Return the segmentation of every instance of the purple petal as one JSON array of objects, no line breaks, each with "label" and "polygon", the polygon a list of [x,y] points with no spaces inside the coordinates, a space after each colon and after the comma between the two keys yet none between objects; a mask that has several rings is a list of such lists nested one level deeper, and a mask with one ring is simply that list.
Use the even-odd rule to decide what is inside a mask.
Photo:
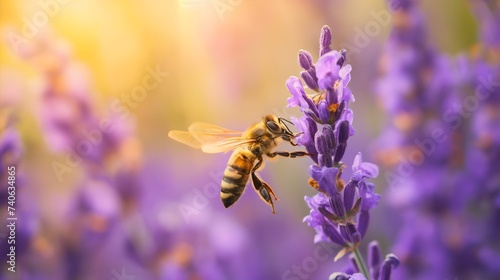
[{"label": "purple petal", "polygon": [[398,258],[393,254],[388,254],[385,259],[381,269],[380,278],[382,280],[390,280],[392,269],[398,267],[400,262]]},{"label": "purple petal", "polygon": [[347,214],[346,213],[343,202],[341,196],[338,192],[335,192],[329,199],[330,205],[334,213],[337,217],[343,217]]},{"label": "purple petal", "polygon": [[334,163],[333,161],[333,157],[329,154],[321,154],[321,153],[317,155],[318,161],[318,165],[322,167],[333,167]]},{"label": "purple petal", "polygon": [[341,237],[347,242],[351,242],[348,231],[347,227],[343,225],[340,225],[338,226]]},{"label": "purple petal", "polygon": [[378,166],[372,163],[364,162],[362,162],[362,154],[358,153],[355,158],[352,167],[353,173],[355,173],[357,178],[361,179],[366,178],[376,178],[378,175],[379,171]]},{"label": "purple petal", "polygon": [[372,183],[368,183],[363,180],[358,183],[359,192],[362,199],[361,209],[367,211],[372,208],[376,206],[381,197],[380,195],[374,192],[374,187],[376,186]]},{"label": "purple petal", "polygon": [[355,172],[359,170],[360,168],[360,166],[362,162],[362,154],[360,151],[355,157],[353,162],[352,167],[353,172]]},{"label": "purple petal", "polygon": [[334,158],[334,162],[337,163],[341,161],[345,152],[347,145],[347,143],[339,143],[337,147],[336,152]]},{"label": "purple petal", "polygon": [[356,188],[354,183],[353,182],[349,182],[345,188],[344,191],[344,201],[345,211],[350,211],[354,203],[354,200],[356,192]]},{"label": "purple petal", "polygon": [[368,211],[361,211],[361,212],[358,218],[358,230],[362,237],[364,236],[367,230],[370,218],[369,213]]},{"label": "purple petal", "polygon": [[381,255],[380,247],[377,241],[371,241],[368,245],[368,267],[369,265],[370,274],[372,275],[372,279],[378,279],[380,271]]},{"label": "purple petal", "polygon": [[[348,102],[354,102],[355,100],[355,98],[350,89],[346,86],[345,86],[343,90],[342,100],[344,100]],[[344,85],[346,85],[346,83],[344,80]]]},{"label": "purple petal", "polygon": [[329,154],[330,152],[327,146],[326,140],[322,132],[323,131],[318,131],[315,136],[314,139],[315,144],[317,151],[321,154]]},{"label": "purple petal", "polygon": [[350,80],[350,73],[352,70],[352,66],[349,64],[348,64],[339,69],[339,74],[340,78],[344,80],[349,77]]},{"label": "purple petal", "polygon": [[324,124],[331,122],[329,120],[331,119],[330,116],[331,115],[329,110],[328,107],[326,100],[322,100],[318,103],[318,107],[319,117]]},{"label": "purple petal", "polygon": [[367,280],[363,274],[359,273],[356,273],[352,275],[351,276],[349,279],[350,280]]},{"label": "purple petal", "polygon": [[331,196],[337,192],[336,185],[336,176],[338,172],[338,168],[328,167],[320,167],[316,165],[312,165],[314,166],[310,166],[309,171],[310,176],[319,183],[319,190],[324,192]]},{"label": "purple petal", "polygon": [[287,99],[289,109],[291,107],[299,106],[302,112],[310,111],[315,117],[318,117],[318,113],[317,109],[312,100],[309,99],[306,95],[301,80],[296,77],[292,76],[286,81],[286,85],[289,91],[293,96]]},{"label": "purple petal", "polygon": [[346,143],[349,137],[349,133],[350,131],[349,127],[350,125],[348,121],[343,121],[342,123],[341,121],[338,131],[338,142],[341,143]]},{"label": "purple petal", "polygon": [[297,77],[292,76],[286,81],[286,85],[289,91],[292,95],[292,96],[287,99],[288,104],[288,108],[289,108],[302,105],[301,104],[301,100],[306,96],[304,90],[300,81]]},{"label": "purple petal", "polygon": [[342,49],[338,52],[341,54],[341,58],[339,59],[338,64],[340,67],[344,67],[343,66],[347,58],[347,51],[346,49]]},{"label": "purple petal", "polygon": [[349,238],[353,243],[358,243],[361,241],[362,237],[358,230],[357,230],[356,226],[350,223],[347,226],[347,227]]},{"label": "purple petal", "polygon": [[327,237],[328,236],[329,237],[331,241],[342,246],[346,246],[347,244],[340,234],[336,229],[334,225],[328,222],[323,225],[323,230]]},{"label": "purple petal", "polygon": [[304,81],[308,88],[315,90],[318,90],[318,86],[317,82],[314,78],[309,72],[310,71],[301,71],[300,75],[301,77]]},{"label": "purple petal", "polygon": [[328,104],[335,104],[339,102],[338,96],[338,92],[335,89],[331,88],[327,88],[326,91],[326,97],[325,99]]},{"label": "purple petal", "polygon": [[314,135],[316,134],[317,130],[317,125],[314,121],[307,117],[303,116],[299,118],[291,117],[292,122],[302,134],[297,137],[296,139],[298,144],[305,146],[311,145],[314,146]]},{"label": "purple petal", "polygon": [[336,144],[335,135],[333,129],[330,125],[324,125],[322,129],[316,133],[315,138],[315,143],[317,151],[321,154],[327,154],[331,156],[335,150]]},{"label": "purple petal", "polygon": [[340,68],[337,64],[337,62],[341,56],[337,51],[332,51],[322,56],[317,62],[316,65],[316,75],[318,79],[318,84],[320,89],[324,90],[328,88],[333,88],[334,84],[340,78],[339,73]]}]

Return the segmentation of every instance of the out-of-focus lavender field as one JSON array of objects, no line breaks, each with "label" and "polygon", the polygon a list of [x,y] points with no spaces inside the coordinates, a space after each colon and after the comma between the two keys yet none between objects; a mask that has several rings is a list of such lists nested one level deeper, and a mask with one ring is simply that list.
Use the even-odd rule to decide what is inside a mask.
[{"label": "out-of-focus lavender field", "polygon": [[[6,0],[0,2],[0,279],[46,279],[181,280],[328,279],[333,272],[341,273],[329,279],[382,279],[392,268],[391,279],[499,279],[500,267],[500,1],[496,0],[316,0],[310,1],[192,0],[162,1]],[[294,133],[310,128],[307,117],[327,127],[323,112],[334,114],[338,107],[345,109],[332,123],[336,139],[349,138],[345,154],[337,155],[339,141],[330,156],[319,140],[329,131],[322,126],[308,140],[305,132],[297,148],[283,142],[276,150],[317,150],[313,157],[265,159],[265,166],[258,173],[277,193],[276,216],[254,191],[250,181],[240,200],[226,210],[220,200],[220,182],[230,154],[205,154],[166,137],[169,130],[186,130],[191,123],[201,121],[243,131],[269,113],[295,121]],[[307,94],[322,90],[337,93],[339,81],[345,84],[342,108],[334,99],[313,115],[299,95],[303,85]],[[334,222],[331,216],[357,207],[346,198],[361,197],[361,207],[346,224]],[[337,193],[323,188],[329,168],[335,168]],[[359,251],[368,265],[365,277],[356,256]],[[375,251],[382,256],[392,252],[399,259],[377,260]],[[335,156],[345,164],[341,182],[337,162]],[[323,30],[324,24],[331,28],[331,46]],[[309,50],[312,62],[304,54],[298,59],[299,50]],[[358,163],[358,152],[371,165]],[[338,120],[346,121],[344,137]],[[347,256],[333,260],[343,248]],[[337,241],[329,227],[340,231]],[[322,194],[313,188],[316,182]]]}]

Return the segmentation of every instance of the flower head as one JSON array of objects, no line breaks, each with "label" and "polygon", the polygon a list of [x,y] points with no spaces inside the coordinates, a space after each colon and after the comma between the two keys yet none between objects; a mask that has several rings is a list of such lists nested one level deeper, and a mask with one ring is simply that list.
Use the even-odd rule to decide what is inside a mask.
[{"label": "flower head", "polygon": [[[341,176],[345,167],[342,162],[347,146],[348,139],[355,133],[352,125],[354,115],[348,104],[355,99],[348,87],[351,77],[350,73],[353,68],[346,63],[346,50],[337,51],[330,49],[331,39],[331,31],[326,25],[321,29],[320,41],[320,57],[314,65],[312,57],[307,51],[300,50],[298,60],[299,64],[305,71],[301,71],[301,76],[307,86],[315,92],[313,96],[308,96],[299,78],[291,76],[286,83],[287,87],[292,95],[288,100],[288,107],[299,106],[303,116],[298,119],[292,117],[292,121],[301,132],[297,139],[297,143],[305,147],[315,163],[309,167],[310,179],[308,183],[320,193],[312,197],[305,197],[306,202],[310,209],[309,215],[304,218],[305,222],[317,232],[313,242],[331,242],[343,247],[334,259],[342,257],[346,253],[355,252],[368,227],[370,209],[377,205],[381,195],[374,193],[374,185],[366,180],[378,176],[378,167],[372,163],[362,162],[361,153],[357,155],[352,165],[353,175],[346,185]],[[329,279],[366,279],[366,271],[358,271],[358,273],[351,275],[338,274],[332,275]],[[360,264],[358,268],[364,266]]]}]

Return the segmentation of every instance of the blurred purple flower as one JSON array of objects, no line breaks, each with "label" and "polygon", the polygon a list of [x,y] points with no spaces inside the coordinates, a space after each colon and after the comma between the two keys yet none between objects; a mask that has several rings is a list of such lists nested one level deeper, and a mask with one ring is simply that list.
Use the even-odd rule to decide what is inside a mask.
[{"label": "blurred purple flower", "polygon": [[364,280],[368,279],[377,280],[387,280],[391,279],[392,270],[398,267],[400,263],[399,259],[393,254],[388,254],[382,263],[382,257],[379,245],[376,241],[371,241],[368,246],[368,262],[369,276],[363,275],[360,270],[360,265],[357,259],[352,255],[350,256],[352,261],[351,266],[346,273],[337,272],[330,275],[329,280]]},{"label": "blurred purple flower", "polygon": [[[377,90],[381,102],[389,114],[386,130],[382,133],[377,151],[381,161],[393,168],[394,172],[385,177],[392,186],[387,196],[400,216],[402,223],[397,226],[399,231],[393,249],[404,265],[394,273],[398,278],[407,279],[452,278],[458,275],[466,278],[493,279],[496,274],[479,256],[479,251],[496,247],[498,242],[489,237],[498,236],[500,229],[494,221],[500,220],[494,199],[499,192],[497,187],[485,188],[487,184],[499,186],[499,181],[493,166],[498,166],[499,142],[492,141],[499,119],[489,112],[497,111],[498,88],[490,92],[489,100],[478,100],[478,109],[464,109],[466,114],[460,115],[460,107],[470,100],[464,93],[472,88],[479,89],[487,76],[493,77],[493,81],[497,81],[494,66],[479,59],[474,63],[462,57],[452,59],[436,52],[429,42],[424,22],[415,1],[387,1],[391,4],[398,4],[401,8],[394,13],[395,20],[388,40],[383,60],[383,75],[380,79]],[[471,1],[482,24],[493,24],[493,14],[498,15],[499,9],[490,13],[484,0]],[[481,27],[489,34],[483,37],[483,44],[490,47],[496,39],[491,30],[498,30],[493,27]],[[481,149],[481,143],[488,143],[487,153]],[[483,133],[488,140],[480,140]],[[389,264],[384,270],[392,269]]]},{"label": "blurred purple flower", "polygon": [[100,116],[96,111],[93,105],[89,74],[85,66],[76,61],[72,56],[70,49],[66,43],[62,41],[44,33],[36,37],[30,42],[29,51],[22,54],[23,58],[31,62],[32,66],[38,70],[43,80],[41,91],[41,97],[38,107],[39,118],[47,144],[53,151],[71,156],[75,161],[90,165],[100,165],[108,155],[116,152],[120,144],[130,133],[130,124],[123,120],[123,116],[118,117],[111,114],[105,117]]}]

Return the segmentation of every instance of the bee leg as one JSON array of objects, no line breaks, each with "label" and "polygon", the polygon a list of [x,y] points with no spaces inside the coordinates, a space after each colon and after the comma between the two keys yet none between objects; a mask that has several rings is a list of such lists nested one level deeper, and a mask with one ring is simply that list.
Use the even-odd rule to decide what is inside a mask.
[{"label": "bee leg", "polygon": [[271,158],[273,158],[277,156],[277,155],[285,157],[295,158],[296,157],[308,156],[312,155],[308,153],[303,151],[292,152],[288,152],[284,151],[286,152],[279,152],[267,153],[266,155]]},{"label": "bee leg", "polygon": [[273,213],[273,214],[277,214],[274,207],[274,203],[271,197],[271,194],[277,202],[279,200],[276,195],[272,189],[267,183],[263,181],[256,175],[255,171],[261,166],[263,161],[262,157],[259,157],[257,163],[253,168],[251,172],[252,179],[252,183],[255,189],[259,195],[267,204],[271,205]]},{"label": "bee leg", "polygon": [[265,182],[260,179],[254,172],[251,173],[252,179],[252,183],[255,189],[263,200],[272,207],[272,210],[273,214],[277,214],[276,213],[273,200],[272,201],[271,195],[273,196],[276,201],[278,201],[278,199],[276,195],[270,186]]}]

